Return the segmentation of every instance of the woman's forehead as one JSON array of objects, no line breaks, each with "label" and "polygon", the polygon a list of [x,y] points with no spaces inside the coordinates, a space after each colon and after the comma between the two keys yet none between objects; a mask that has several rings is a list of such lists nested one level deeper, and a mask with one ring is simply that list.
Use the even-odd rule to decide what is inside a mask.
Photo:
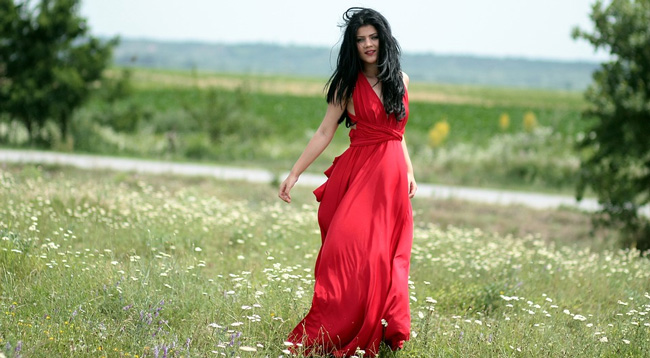
[{"label": "woman's forehead", "polygon": [[374,34],[372,33],[377,33],[377,32],[376,28],[372,25],[362,25],[357,31],[357,36],[366,36]]}]

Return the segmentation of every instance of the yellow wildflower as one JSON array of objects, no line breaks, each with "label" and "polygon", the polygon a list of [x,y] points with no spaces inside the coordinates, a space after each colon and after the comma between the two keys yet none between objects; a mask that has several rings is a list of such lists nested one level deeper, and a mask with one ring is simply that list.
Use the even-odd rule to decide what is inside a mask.
[{"label": "yellow wildflower", "polygon": [[538,125],[537,120],[535,114],[531,111],[529,111],[524,114],[523,122],[524,128],[527,132],[532,132]]},{"label": "yellow wildflower", "polygon": [[450,131],[450,126],[445,117],[443,121],[436,122],[434,126],[430,129],[429,134],[429,143],[433,148],[438,147],[443,144],[445,140],[448,136]]}]

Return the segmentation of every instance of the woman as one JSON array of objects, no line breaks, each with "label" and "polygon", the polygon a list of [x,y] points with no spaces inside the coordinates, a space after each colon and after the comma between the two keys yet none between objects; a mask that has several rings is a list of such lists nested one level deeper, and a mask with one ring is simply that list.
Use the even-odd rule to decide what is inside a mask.
[{"label": "woman", "polygon": [[328,82],[327,111],[321,124],[279,189],[279,198],[291,203],[290,191],[303,171],[316,159],[329,144],[339,124],[344,121],[349,128],[350,146],[325,173],[328,177],[327,182],[313,192],[320,203],[318,215],[322,244],[316,263],[314,295],[310,311],[289,335],[289,341],[302,348],[303,353],[312,355],[331,354],[338,357],[353,355],[360,349],[368,356],[376,355],[382,342],[394,350],[402,348],[403,342],[409,339],[410,321],[408,277],[413,225],[410,201],[417,189],[412,167],[403,135],[408,116],[408,78],[401,70],[399,59],[400,49],[385,18],[373,9],[351,8],[344,13],[345,29],[336,69]]}]

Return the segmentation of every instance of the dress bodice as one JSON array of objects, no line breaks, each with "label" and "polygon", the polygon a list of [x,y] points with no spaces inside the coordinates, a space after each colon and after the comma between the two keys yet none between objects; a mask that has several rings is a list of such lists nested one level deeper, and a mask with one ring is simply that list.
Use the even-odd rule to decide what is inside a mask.
[{"label": "dress bodice", "polygon": [[387,115],[382,102],[363,73],[359,72],[353,96],[354,109],[355,114],[348,113],[356,128],[350,130],[350,134],[351,146],[361,146],[377,144],[386,141],[393,140],[397,140],[401,141],[403,135],[409,112],[408,103],[408,93],[405,88],[404,100],[405,108],[405,117],[397,121],[394,114]]}]

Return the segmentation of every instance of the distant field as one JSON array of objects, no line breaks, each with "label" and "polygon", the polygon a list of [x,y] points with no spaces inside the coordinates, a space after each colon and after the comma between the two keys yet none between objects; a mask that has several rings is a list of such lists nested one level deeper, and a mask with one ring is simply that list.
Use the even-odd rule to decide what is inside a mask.
[{"label": "distant field", "polygon": [[[452,126],[448,143],[469,142],[484,142],[495,134],[502,132],[498,124],[499,115],[507,112],[512,119],[508,133],[522,130],[522,119],[525,112],[533,110],[540,125],[552,127],[559,132],[568,135],[574,135],[582,129],[580,114],[585,105],[582,94],[575,92],[543,90],[496,88],[472,86],[426,84],[414,82],[410,87],[411,113],[408,133],[426,134],[436,121],[446,118]],[[249,109],[257,115],[266,119],[279,133],[300,134],[315,128],[322,118],[325,108],[323,88],[327,78],[292,78],[277,76],[256,76],[204,73],[193,75],[190,71],[136,70],[133,77],[137,90],[132,101],[138,102],[154,111],[176,108],[192,101],[191,97],[197,96],[197,89],[214,88],[224,90],[218,93],[226,100],[234,96],[232,91],[239,88],[251,93]]]},{"label": "distant field", "polygon": [[[582,108],[584,104],[582,93],[577,91],[530,89],[444,84],[425,83],[413,81],[410,87],[410,100],[417,102],[482,105],[482,106],[525,106],[532,109],[539,108]],[[323,97],[327,77],[295,77],[264,75],[249,75],[171,70],[135,69],[133,78],[138,87],[147,88],[164,86],[173,88],[197,86],[201,88],[213,87],[232,90],[243,86],[251,91],[272,94],[285,94],[312,97],[310,96]]]},{"label": "distant field", "polygon": [[[76,113],[71,127],[75,133],[74,149],[81,152],[185,161],[207,161],[233,165],[262,167],[278,173],[289,170],[322,120],[326,106],[323,90],[328,78],[241,75],[171,70],[131,69],[133,90],[126,97],[115,100],[97,95]],[[406,138],[419,182],[569,193],[573,192],[580,154],[574,150],[576,139],[586,134],[588,122],[580,117],[586,104],[579,92],[420,83],[412,80],[409,90],[411,102]],[[329,167],[333,158],[348,147],[348,129],[340,127],[331,144],[308,170],[318,173]],[[25,135],[0,122],[0,142],[16,146],[25,145]],[[433,139],[441,123],[449,130],[438,144]],[[69,150],[73,144],[53,142],[52,148]],[[107,73],[117,79],[123,69],[115,68]],[[503,117],[509,119],[504,126]]]}]

